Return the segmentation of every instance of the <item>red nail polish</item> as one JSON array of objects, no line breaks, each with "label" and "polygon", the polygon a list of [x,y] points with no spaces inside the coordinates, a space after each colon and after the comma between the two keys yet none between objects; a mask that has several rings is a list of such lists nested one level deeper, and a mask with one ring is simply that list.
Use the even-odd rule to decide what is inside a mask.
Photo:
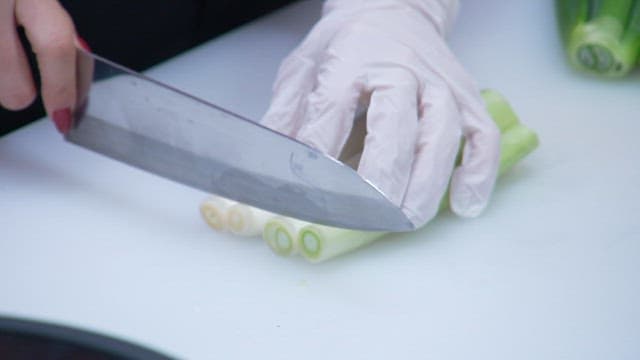
[{"label": "red nail polish", "polygon": [[70,130],[72,123],[72,116],[70,108],[67,108],[59,110],[53,112],[51,117],[55,124],[57,129],[60,133],[65,134]]},{"label": "red nail polish", "polygon": [[91,49],[86,41],[82,38],[78,36],[77,38],[78,42],[79,45],[85,50],[89,52],[91,52]]}]

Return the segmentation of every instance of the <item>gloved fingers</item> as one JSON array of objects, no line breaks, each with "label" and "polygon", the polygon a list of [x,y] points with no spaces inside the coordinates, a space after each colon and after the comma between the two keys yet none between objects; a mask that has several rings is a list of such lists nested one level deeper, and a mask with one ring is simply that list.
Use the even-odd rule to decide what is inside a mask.
[{"label": "gloved fingers", "polygon": [[319,21],[315,23],[308,33],[295,49],[292,51],[298,55],[298,56],[311,59],[316,59],[322,56],[325,51],[334,37],[337,31],[350,22],[350,18],[343,16],[323,16]]},{"label": "gloved fingers", "polygon": [[9,1],[4,1],[0,3],[0,53],[2,57],[2,66],[0,66],[0,105],[10,110],[19,110],[28,106],[35,100],[36,92],[29,65],[25,54],[16,31],[16,25],[14,19],[14,0]]},{"label": "gloved fingers", "polygon": [[402,207],[414,225],[421,227],[436,215],[448,186],[450,177],[453,170],[460,145],[461,137],[461,116],[453,96],[446,87],[429,88],[423,96],[421,101],[418,139],[416,146],[416,153],[409,183]]},{"label": "gloved fingers", "polygon": [[450,202],[451,210],[460,216],[469,217],[478,216],[486,207],[495,184],[499,167],[500,155],[500,134],[499,129],[484,107],[478,114],[472,113],[466,109],[462,110],[463,120],[463,129],[465,140],[461,165],[456,168],[451,179],[450,192]]},{"label": "gloved fingers", "polygon": [[401,205],[408,185],[413,162],[418,130],[418,82],[412,74],[403,68],[387,69],[368,75],[374,85],[367,114],[367,130],[362,157],[357,171],[361,176],[369,181],[385,194],[389,200],[396,204]]},{"label": "gloved fingers", "polygon": [[357,79],[358,67],[350,64],[346,64],[337,58],[329,58],[319,69],[316,89],[307,98],[304,121],[296,137],[301,141],[337,159],[351,131],[362,88],[361,83]]},{"label": "gloved fingers", "polygon": [[499,166],[500,148],[500,134],[497,127],[490,117],[480,96],[475,83],[455,57],[444,41],[436,42],[425,50],[425,55],[431,52],[431,56],[426,56],[426,67],[438,75],[448,86],[456,100],[462,116],[462,127],[465,140],[461,165],[455,169],[451,179],[450,188],[450,206],[452,211],[461,216],[472,217],[479,215],[486,206],[494,186]]},{"label": "gloved fingers", "polygon": [[485,109],[483,102],[479,100],[477,84],[461,64],[444,39],[435,33],[428,33],[424,34],[417,32],[409,33],[391,29],[398,33],[394,36],[402,36],[407,39],[410,39],[409,43],[421,43],[427,41],[430,45],[420,48],[420,55],[417,59],[422,73],[429,73],[431,78],[438,78],[446,84],[455,98],[459,108],[464,109],[473,114],[477,117],[481,117]]},{"label": "gloved fingers", "polygon": [[265,126],[291,137],[295,137],[305,116],[305,106],[308,97],[316,85],[316,73],[318,69],[317,61],[326,50],[336,31],[342,27],[345,19],[338,17],[326,17],[316,23],[309,33],[281,64],[273,88],[273,94],[270,106],[261,122]]},{"label": "gloved fingers", "polygon": [[260,123],[265,126],[288,136],[294,136],[300,126],[304,113],[304,104],[308,95],[312,90],[314,79],[315,65],[312,60],[301,57],[296,53],[292,53],[281,64],[273,89],[273,94],[270,106]]}]

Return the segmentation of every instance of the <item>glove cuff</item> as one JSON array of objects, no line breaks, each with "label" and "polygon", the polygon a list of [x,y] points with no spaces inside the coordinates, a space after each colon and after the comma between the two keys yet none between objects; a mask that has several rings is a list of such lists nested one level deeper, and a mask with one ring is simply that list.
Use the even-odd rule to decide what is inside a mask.
[{"label": "glove cuff", "polygon": [[338,12],[347,15],[354,15],[366,9],[395,9],[403,7],[412,9],[429,20],[436,28],[439,33],[444,36],[449,32],[457,16],[459,5],[459,0],[327,0],[324,4],[322,12],[323,16]]}]

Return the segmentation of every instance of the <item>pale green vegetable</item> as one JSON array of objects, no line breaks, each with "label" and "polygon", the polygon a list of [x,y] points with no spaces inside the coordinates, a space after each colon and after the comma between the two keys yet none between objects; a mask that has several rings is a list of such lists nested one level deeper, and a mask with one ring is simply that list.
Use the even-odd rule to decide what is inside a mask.
[{"label": "pale green vegetable", "polygon": [[619,77],[625,75],[631,71],[637,63],[640,52],[640,0],[556,0],[556,11],[561,33],[570,63],[579,70],[604,77]]},{"label": "pale green vegetable", "polygon": [[522,125],[515,125],[506,132],[501,135],[501,155],[500,159],[499,176],[505,173],[509,170],[518,162],[532,152],[538,147],[539,143],[538,137],[536,133],[530,129]]},{"label": "pale green vegetable", "polygon": [[301,228],[309,223],[292,218],[276,216],[270,219],[266,224],[263,231],[263,239],[276,254],[283,256],[287,256],[295,254],[298,252],[297,237]]},{"label": "pale green vegetable", "polygon": [[266,211],[240,203],[236,203],[228,208],[226,214],[226,227],[232,234],[249,237],[259,236],[262,232],[265,225],[274,215]]},{"label": "pale green vegetable", "polygon": [[308,260],[312,262],[320,262],[351,251],[368,244],[388,234],[384,232],[374,232],[346,229],[314,224],[309,224],[301,229],[298,235],[298,246],[302,255]]},{"label": "pale green vegetable", "polygon": [[502,134],[503,134],[512,127],[519,124],[518,118],[508,101],[497,91],[489,89],[481,90],[481,95],[484,101],[489,114],[496,124]]},{"label": "pale green vegetable", "polygon": [[238,203],[218,196],[212,196],[201,203],[200,208],[200,212],[203,218],[208,225],[215,230],[219,231],[223,231],[227,230],[227,212],[230,207]]}]

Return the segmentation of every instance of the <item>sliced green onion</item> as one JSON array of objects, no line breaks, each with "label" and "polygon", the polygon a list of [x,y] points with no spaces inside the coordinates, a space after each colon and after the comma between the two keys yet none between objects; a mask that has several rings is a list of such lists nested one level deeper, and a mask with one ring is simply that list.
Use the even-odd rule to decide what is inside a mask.
[{"label": "sliced green onion", "polygon": [[276,254],[283,256],[289,256],[298,253],[297,238],[300,229],[309,223],[292,218],[276,216],[270,219],[266,224],[263,231],[263,239]]},{"label": "sliced green onion", "polygon": [[381,232],[374,232],[362,231],[338,228],[314,224],[310,224],[302,228],[298,235],[298,245],[303,256],[308,260],[312,262],[321,262],[356,249],[372,242],[384,236],[387,233]]},{"label": "sliced green onion", "polygon": [[200,206],[200,213],[207,224],[216,231],[225,231],[227,228],[226,222],[227,210],[233,205],[238,203],[218,196],[211,196],[211,197],[202,202]]},{"label": "sliced green onion", "polygon": [[274,215],[266,211],[243,204],[237,203],[228,208],[226,215],[226,222],[228,230],[232,233],[237,235],[249,237],[259,236],[262,232],[265,225]]}]

